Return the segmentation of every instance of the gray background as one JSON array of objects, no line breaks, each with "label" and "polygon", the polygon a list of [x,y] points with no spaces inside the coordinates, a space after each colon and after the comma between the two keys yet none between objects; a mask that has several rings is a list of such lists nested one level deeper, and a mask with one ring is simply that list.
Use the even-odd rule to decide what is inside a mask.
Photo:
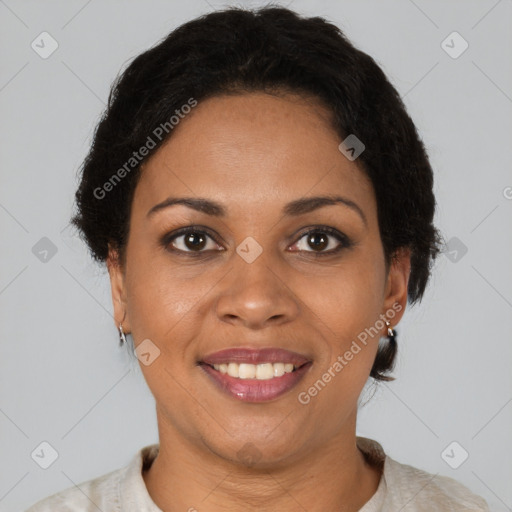
[{"label": "gray background", "polygon": [[[45,496],[126,465],[139,448],[158,441],[153,399],[132,356],[119,347],[113,318],[107,273],[91,261],[84,247],[69,228],[77,170],[86,153],[113,79],[129,60],[158,41],[178,25],[198,15],[229,4],[207,0],[190,0],[186,2],[89,0],[49,2],[0,0],[1,33],[0,112],[1,119],[0,266],[0,511],[18,511]],[[512,510],[512,368],[512,238],[512,152],[512,0],[452,1],[326,1],[296,0],[283,3],[302,13],[325,16],[342,28],[354,43],[375,58],[399,90],[427,146],[436,173],[437,221],[451,250],[440,256],[424,302],[408,311],[399,327],[400,352],[395,382],[381,385],[372,400],[361,409],[357,433],[379,440],[390,455],[401,462],[456,479],[487,499],[494,511]],[[48,31],[60,46],[45,60],[30,47],[42,31]],[[45,440],[58,452],[58,459],[45,471],[30,455]],[[441,45],[451,32],[458,31],[470,47],[457,58],[452,58]],[[45,257],[32,248],[46,236],[58,251]],[[459,444],[444,458],[455,465],[465,449],[470,457],[455,470],[440,455],[453,440]],[[461,48],[461,40],[448,40],[452,53]],[[263,2],[245,2],[238,5],[257,6]]]}]

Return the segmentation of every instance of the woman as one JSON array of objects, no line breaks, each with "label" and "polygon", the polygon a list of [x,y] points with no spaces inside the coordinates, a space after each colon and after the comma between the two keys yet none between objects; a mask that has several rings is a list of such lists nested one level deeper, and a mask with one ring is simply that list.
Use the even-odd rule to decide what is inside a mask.
[{"label": "woman", "polygon": [[355,436],[358,399],[367,379],[389,380],[397,349],[396,328],[407,307],[421,300],[442,240],[433,224],[435,205],[432,170],[422,143],[400,97],[372,58],[353,47],[338,29],[321,18],[303,18],[284,8],[265,8],[254,12],[236,9],[211,13],[179,27],[157,46],[137,57],[116,82],[84,166],[74,220],[96,260],[106,263],[110,277],[115,320],[123,343],[130,332],[145,379],[156,400],[160,444],[142,448],[126,467],[49,497],[30,508],[30,512],[55,510],[152,511],[376,511],[489,510],[484,500],[450,478],[432,475],[390,459],[376,441]]}]

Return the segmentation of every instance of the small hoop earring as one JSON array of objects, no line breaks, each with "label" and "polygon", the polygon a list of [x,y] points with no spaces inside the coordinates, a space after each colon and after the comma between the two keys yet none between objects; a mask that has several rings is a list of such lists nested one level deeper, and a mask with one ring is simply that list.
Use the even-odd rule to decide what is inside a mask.
[{"label": "small hoop earring", "polygon": [[118,328],[119,330],[120,346],[122,346],[127,343],[126,337],[122,327],[122,324],[120,323]]},{"label": "small hoop earring", "polygon": [[396,336],[397,338],[396,332],[391,326],[390,322],[386,320],[385,322],[387,327],[387,336],[389,341],[396,341]]}]

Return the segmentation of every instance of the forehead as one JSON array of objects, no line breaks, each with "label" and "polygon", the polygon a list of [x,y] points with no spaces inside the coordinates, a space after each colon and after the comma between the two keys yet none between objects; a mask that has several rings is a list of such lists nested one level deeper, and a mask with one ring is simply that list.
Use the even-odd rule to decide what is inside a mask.
[{"label": "forehead", "polygon": [[171,137],[143,166],[142,175],[136,191],[136,201],[147,209],[171,195],[208,196],[226,204],[229,212],[254,207],[276,207],[300,197],[323,194],[342,194],[357,202],[370,203],[374,200],[372,184],[356,163],[349,161],[338,149],[341,139],[330,124],[330,112],[318,101],[290,95],[279,97],[260,92],[240,95],[228,95],[213,97],[199,103],[173,130]]}]

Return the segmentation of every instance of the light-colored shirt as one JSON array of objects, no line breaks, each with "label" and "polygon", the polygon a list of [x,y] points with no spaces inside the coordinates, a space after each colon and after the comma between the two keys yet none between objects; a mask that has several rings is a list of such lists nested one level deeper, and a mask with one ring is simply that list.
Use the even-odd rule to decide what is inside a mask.
[{"label": "light-colored shirt", "polygon": [[[382,474],[377,491],[358,512],[466,512],[471,511],[490,512],[484,499],[476,495],[452,478],[431,474],[422,470],[397,462],[385,454],[380,444],[373,440],[357,436],[357,445],[369,463],[382,467]],[[146,488],[142,473],[149,468],[158,453],[159,445],[155,444],[144,447],[135,455],[127,466],[83,483],[75,487],[71,487],[38,502],[25,512],[96,512],[100,510],[104,512],[163,512],[152,500]]]}]

